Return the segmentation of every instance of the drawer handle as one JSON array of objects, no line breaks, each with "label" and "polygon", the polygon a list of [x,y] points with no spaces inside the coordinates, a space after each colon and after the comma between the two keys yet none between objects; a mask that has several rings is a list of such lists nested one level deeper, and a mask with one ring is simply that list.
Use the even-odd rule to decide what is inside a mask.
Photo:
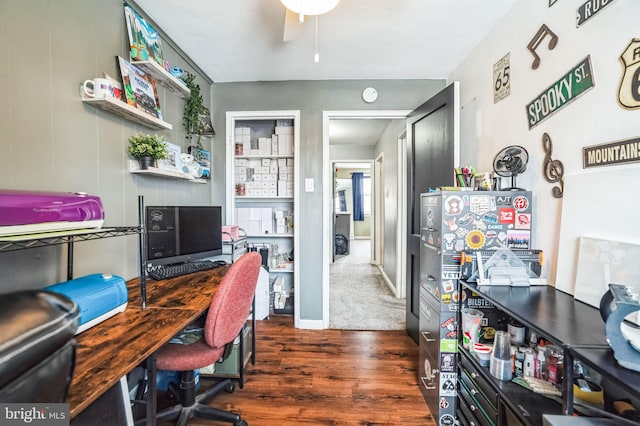
[{"label": "drawer handle", "polygon": [[436,229],[432,227],[428,227],[430,228],[426,228],[426,231],[432,232],[436,231]]},{"label": "drawer handle", "polygon": [[477,390],[473,389],[472,388],[471,393],[473,396],[474,396],[478,394]]},{"label": "drawer handle", "polygon": [[470,407],[471,411],[476,411],[477,407],[475,405],[471,404]]},{"label": "drawer handle", "polygon": [[426,342],[435,342],[436,340],[437,339],[430,338],[431,332],[425,331],[427,332],[422,332],[424,339],[425,337]]},{"label": "drawer handle", "polygon": [[436,278],[430,275],[428,275],[427,278],[427,280],[432,282],[437,280],[436,279]]},{"label": "drawer handle", "polygon": [[475,379],[476,378],[479,376],[474,372],[471,372],[471,377]]},{"label": "drawer handle", "polygon": [[433,390],[437,388],[436,387],[435,385],[431,386],[429,386],[425,385],[425,389],[429,390]]},{"label": "drawer handle", "polygon": [[472,421],[468,424],[471,426],[476,426],[476,423]]}]

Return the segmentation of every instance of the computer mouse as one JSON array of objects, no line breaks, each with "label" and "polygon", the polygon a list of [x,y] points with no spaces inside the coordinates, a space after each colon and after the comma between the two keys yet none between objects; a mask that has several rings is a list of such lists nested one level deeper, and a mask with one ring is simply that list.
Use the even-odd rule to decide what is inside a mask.
[{"label": "computer mouse", "polygon": [[217,260],[213,262],[214,266],[217,267],[226,266],[227,264],[227,262],[223,260]]}]

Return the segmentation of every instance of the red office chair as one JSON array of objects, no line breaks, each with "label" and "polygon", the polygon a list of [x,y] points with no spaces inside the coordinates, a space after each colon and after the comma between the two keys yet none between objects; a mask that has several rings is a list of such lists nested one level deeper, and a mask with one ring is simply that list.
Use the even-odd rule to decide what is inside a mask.
[{"label": "red office chair", "polygon": [[230,267],[220,284],[213,298],[207,314],[204,329],[204,338],[191,345],[169,344],[160,349],[156,356],[157,369],[180,371],[181,380],[180,387],[180,404],[158,413],[157,422],[178,419],[177,425],[185,425],[193,417],[230,422],[235,425],[248,425],[238,414],[206,406],[206,402],[222,390],[233,390],[232,380],[224,380],[196,397],[195,391],[194,370],[213,364],[222,357],[226,345],[232,343],[239,334],[249,315],[255,291],[261,264],[261,255],[256,252],[251,252],[244,255]]}]

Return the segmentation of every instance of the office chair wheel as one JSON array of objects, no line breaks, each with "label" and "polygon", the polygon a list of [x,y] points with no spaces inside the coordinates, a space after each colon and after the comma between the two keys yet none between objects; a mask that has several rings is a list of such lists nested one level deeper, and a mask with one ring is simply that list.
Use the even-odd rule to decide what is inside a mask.
[{"label": "office chair wheel", "polygon": [[248,426],[248,423],[244,420],[242,420],[239,424],[238,426]]},{"label": "office chair wheel", "polygon": [[233,393],[235,390],[235,385],[232,383],[231,383],[224,388],[225,392],[229,393]]}]

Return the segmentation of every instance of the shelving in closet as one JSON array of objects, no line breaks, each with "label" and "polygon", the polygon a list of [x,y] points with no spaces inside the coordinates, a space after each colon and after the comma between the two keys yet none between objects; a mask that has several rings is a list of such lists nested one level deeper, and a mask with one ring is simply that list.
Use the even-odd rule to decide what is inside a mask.
[{"label": "shelving in closet", "polygon": [[[299,158],[295,155],[299,149],[299,111],[227,111],[227,213],[226,217],[230,224],[237,224],[246,231],[249,246],[257,250],[269,249],[269,259],[268,263],[271,289],[276,280],[284,283],[285,291],[298,298],[298,276],[299,272],[296,268],[298,251],[298,236],[296,224],[298,220],[298,200],[296,194]],[[286,258],[292,251],[294,255],[293,262]],[[273,309],[273,291],[271,297],[271,305]],[[252,215],[252,220],[246,219],[247,215]]]}]

